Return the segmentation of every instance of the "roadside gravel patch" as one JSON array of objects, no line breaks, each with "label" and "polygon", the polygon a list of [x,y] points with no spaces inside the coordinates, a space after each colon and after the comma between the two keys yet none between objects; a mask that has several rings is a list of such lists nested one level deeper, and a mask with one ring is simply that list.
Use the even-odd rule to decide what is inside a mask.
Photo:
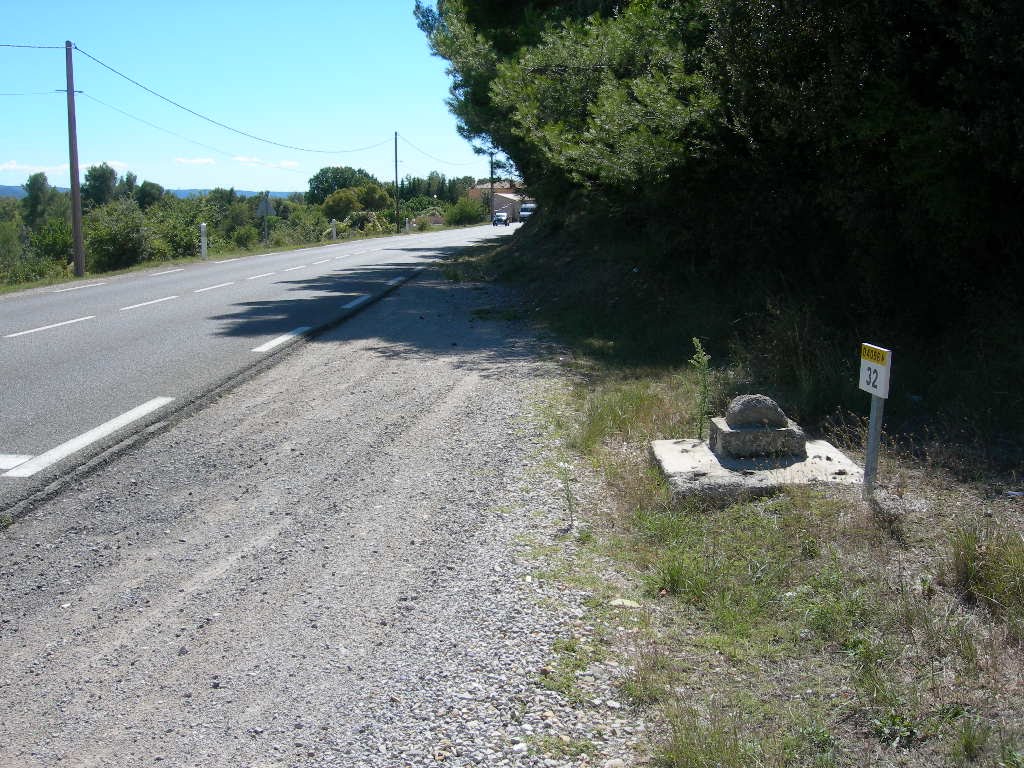
[{"label": "roadside gravel patch", "polygon": [[[534,577],[540,564],[528,542],[549,541],[557,558],[566,517],[564,490],[551,465],[559,446],[530,411],[529,400],[559,382],[559,374],[524,328],[473,315],[508,300],[497,288],[448,283],[430,271],[362,314],[314,341],[169,430],[139,445],[19,520],[0,536],[0,765],[506,766],[633,765],[630,747],[643,737],[643,722],[617,700],[615,663],[595,664],[580,681],[586,694],[571,701],[539,683],[557,638],[589,632],[587,593]],[[574,756],[568,745],[593,745]]]}]

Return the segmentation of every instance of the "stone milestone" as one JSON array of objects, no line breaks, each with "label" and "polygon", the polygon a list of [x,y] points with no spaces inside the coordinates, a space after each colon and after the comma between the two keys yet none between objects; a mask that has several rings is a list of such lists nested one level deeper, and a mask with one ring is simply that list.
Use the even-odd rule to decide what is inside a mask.
[{"label": "stone milestone", "polygon": [[709,447],[717,455],[736,459],[766,457],[806,457],[806,437],[802,429],[787,417],[775,401],[766,395],[753,394],[735,397],[727,408],[725,416],[711,419],[709,431]]}]

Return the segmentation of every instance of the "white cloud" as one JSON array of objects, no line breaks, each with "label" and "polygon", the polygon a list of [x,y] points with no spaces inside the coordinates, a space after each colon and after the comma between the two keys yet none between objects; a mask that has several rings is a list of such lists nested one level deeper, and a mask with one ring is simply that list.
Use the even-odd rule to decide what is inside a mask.
[{"label": "white cloud", "polygon": [[201,157],[191,158],[185,158],[179,157],[174,159],[177,164],[194,165],[214,165],[216,161],[212,158]]},{"label": "white cloud", "polygon": [[70,167],[68,163],[52,166],[45,166],[26,164],[13,160],[9,160],[4,162],[0,163],[0,172],[13,172],[31,174],[41,172],[52,174],[64,172],[68,172]]}]

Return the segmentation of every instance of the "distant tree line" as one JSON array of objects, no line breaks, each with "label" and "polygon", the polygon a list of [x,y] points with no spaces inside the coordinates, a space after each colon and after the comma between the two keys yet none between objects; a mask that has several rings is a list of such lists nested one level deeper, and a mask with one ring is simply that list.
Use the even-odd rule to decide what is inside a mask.
[{"label": "distant tree line", "polygon": [[[81,187],[86,268],[91,272],[115,270],[146,262],[198,256],[200,223],[207,222],[209,247],[212,253],[254,248],[261,243],[262,219],[257,214],[260,196],[241,196],[232,189],[218,188],[204,194],[181,199],[150,180],[140,181],[131,171],[119,177],[114,169],[105,163],[87,169]],[[268,245],[276,247],[322,242],[330,235],[332,219],[337,233],[394,231],[395,225],[394,184],[383,184],[364,170],[345,167],[323,168],[309,180],[309,191],[273,201],[275,215],[268,218]],[[25,182],[23,199],[0,197],[0,282],[10,284],[68,276],[72,255],[71,210],[70,195],[51,186],[45,173],[35,173]],[[401,216],[422,229],[443,220],[454,225],[481,221],[484,209],[470,202],[456,207],[455,203],[474,182],[470,177],[449,180],[434,171],[425,178],[406,177],[399,186]]]}]

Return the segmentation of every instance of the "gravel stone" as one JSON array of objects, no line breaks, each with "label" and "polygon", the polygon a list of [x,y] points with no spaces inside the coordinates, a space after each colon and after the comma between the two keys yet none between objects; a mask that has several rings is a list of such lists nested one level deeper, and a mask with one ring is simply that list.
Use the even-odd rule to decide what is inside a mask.
[{"label": "gravel stone", "polygon": [[[292,352],[275,366],[106,464],[0,533],[0,722],[0,765],[167,765],[545,767],[638,765],[633,753],[646,732],[641,715],[616,700],[623,667],[595,664],[587,672],[583,698],[573,701],[540,685],[540,670],[552,662],[555,639],[594,632],[586,602],[591,594],[536,576],[541,569],[528,541],[567,548],[565,490],[553,460],[560,447],[531,414],[531,403],[561,381],[547,348],[520,325],[475,318],[473,310],[506,305],[510,298],[497,288],[449,282],[431,270],[361,314]],[[570,757],[542,749],[549,737],[593,742],[597,754]]]}]

